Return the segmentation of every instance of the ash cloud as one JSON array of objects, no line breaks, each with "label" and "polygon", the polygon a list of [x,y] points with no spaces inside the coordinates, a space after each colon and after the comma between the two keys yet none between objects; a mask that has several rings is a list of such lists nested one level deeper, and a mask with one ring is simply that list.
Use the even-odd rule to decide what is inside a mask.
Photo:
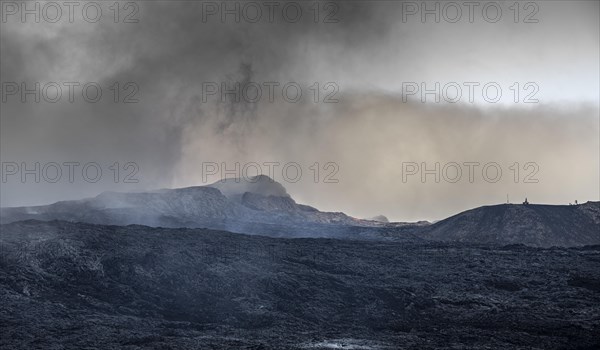
[{"label": "ash cloud", "polygon": [[[296,200],[327,210],[343,211],[363,218],[383,214],[393,220],[438,219],[467,207],[496,202],[508,193],[515,199],[526,194],[541,201],[561,203],[576,198],[598,200],[598,103],[588,98],[589,80],[577,81],[598,72],[598,37],[592,33],[599,21],[590,15],[597,5],[588,3],[543,5],[539,26],[479,23],[445,24],[401,23],[400,4],[337,1],[339,23],[315,23],[308,14],[295,24],[276,19],[276,23],[202,21],[202,2],[140,2],[139,23],[129,24],[104,21],[97,23],[1,23],[2,82],[94,81],[103,86],[106,98],[97,104],[60,102],[54,105],[11,102],[2,104],[0,153],[4,162],[93,161],[105,163],[131,161],[139,163],[141,181],[137,184],[110,183],[2,184],[1,206],[30,205],[94,195],[101,191],[200,185],[202,162],[299,162],[307,167],[314,163],[336,162],[340,167],[337,184],[314,183],[307,172],[299,183],[283,183]],[[568,90],[581,90],[581,99],[564,102],[550,94],[544,102],[528,107],[403,103],[399,95],[398,81],[488,81],[498,79],[535,79],[549,92],[564,81],[556,66],[575,77]],[[511,184],[507,173],[500,184],[401,183],[401,163],[405,162],[496,161],[507,167],[514,162],[539,162],[541,170],[539,185]],[[301,102],[267,101],[265,96],[257,103],[211,100],[205,103],[202,97],[203,82],[234,83],[299,82],[305,96]],[[140,87],[138,104],[113,103],[110,87],[115,82],[134,82]],[[339,103],[312,103],[310,85],[337,82]],[[573,23],[571,32],[555,24]],[[511,42],[511,46],[500,49],[498,43]],[[491,32],[499,39],[488,40]],[[518,64],[506,64],[512,57]]]}]

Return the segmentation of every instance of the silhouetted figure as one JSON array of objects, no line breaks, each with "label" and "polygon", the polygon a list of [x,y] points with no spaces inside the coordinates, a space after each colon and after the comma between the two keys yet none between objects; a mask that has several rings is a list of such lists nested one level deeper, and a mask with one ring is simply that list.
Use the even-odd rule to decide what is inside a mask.
[{"label": "silhouetted figure", "polygon": [[527,199],[527,197],[523,203],[523,205],[529,205],[529,203]]}]

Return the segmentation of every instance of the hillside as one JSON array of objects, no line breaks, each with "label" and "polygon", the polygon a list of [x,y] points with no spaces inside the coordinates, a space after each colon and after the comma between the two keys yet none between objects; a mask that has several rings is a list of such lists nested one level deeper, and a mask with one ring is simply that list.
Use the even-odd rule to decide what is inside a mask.
[{"label": "hillside", "polygon": [[44,206],[0,208],[0,223],[7,223],[31,219],[40,220],[59,220],[99,224],[122,225],[136,224],[157,227],[178,227],[222,229],[234,232],[270,234],[276,236],[328,236],[328,229],[331,225],[352,226],[377,226],[376,222],[356,219],[341,213],[322,212],[312,207],[296,203],[287,193],[282,185],[265,176],[261,176],[254,179],[230,179],[213,185],[130,193],[106,192],[93,198],[71,201],[64,201]]},{"label": "hillside", "polygon": [[579,205],[517,205],[507,204],[481,207],[463,212],[425,227],[421,230],[420,235],[426,239],[487,244],[521,244],[540,247],[563,246],[567,247],[600,244],[600,202],[589,202]]},{"label": "hillside", "polygon": [[432,224],[425,222],[408,223],[386,222],[386,217],[376,217],[372,219],[357,219],[340,212],[322,212],[313,207],[296,203],[282,185],[265,176],[246,179],[229,179],[211,185],[133,193],[105,192],[93,198],[71,201],[64,201],[44,206],[9,208],[0,208],[0,223],[8,223],[25,220],[58,220],[110,225],[144,225],[154,227],[185,228],[206,228],[241,233],[266,235],[274,237],[322,237],[346,239],[403,240],[416,238],[434,240],[496,245],[517,244],[539,247],[563,246],[568,247],[600,244],[600,202],[590,202],[579,205],[518,205],[506,204],[480,207],[463,212]]}]

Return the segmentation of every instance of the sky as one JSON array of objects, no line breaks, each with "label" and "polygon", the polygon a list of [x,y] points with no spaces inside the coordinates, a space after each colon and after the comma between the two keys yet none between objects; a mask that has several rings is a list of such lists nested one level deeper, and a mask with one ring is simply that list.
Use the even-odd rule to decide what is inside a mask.
[{"label": "sky", "polygon": [[282,183],[297,202],[362,218],[384,215],[395,221],[438,220],[473,207],[509,202],[562,204],[600,200],[599,37],[599,1],[540,1],[455,2],[423,1],[287,1],[271,2],[167,1],[77,2],[72,9],[62,3],[2,1],[0,31],[0,159],[2,163],[1,207],[43,204],[94,196],[104,191],[132,191],[204,185],[226,177],[248,177],[261,172]]}]

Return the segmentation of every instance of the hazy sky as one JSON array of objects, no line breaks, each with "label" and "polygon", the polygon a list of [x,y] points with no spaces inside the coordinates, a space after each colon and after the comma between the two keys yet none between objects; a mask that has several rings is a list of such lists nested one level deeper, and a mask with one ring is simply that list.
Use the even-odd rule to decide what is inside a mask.
[{"label": "hazy sky", "polygon": [[[267,175],[270,162],[276,162],[273,175],[298,202],[359,217],[383,214],[394,220],[439,219],[472,207],[509,201],[564,204],[572,201],[600,200],[599,53],[599,1],[557,1],[515,2],[511,0],[494,2],[456,2],[332,1],[227,2],[175,1],[125,2],[81,2],[71,10],[60,1],[56,7],[45,2],[2,2],[0,32],[1,117],[0,123],[2,174],[0,201],[1,206],[31,205],[92,196],[106,190],[122,191],[200,185],[220,179],[221,173],[203,177],[224,165],[233,173],[254,175],[257,163]],[[31,173],[22,181],[23,165],[41,176],[38,184]],[[239,102],[233,93],[223,94],[222,87],[233,89],[240,82]],[[431,171],[422,182],[423,165]],[[103,93],[93,103],[98,85]],[[56,177],[56,164],[60,165],[61,177]],[[85,164],[89,181],[81,174]],[[298,166],[303,175],[295,180]],[[35,101],[36,82],[40,102]],[[99,165],[103,175],[94,176]],[[69,168],[64,162],[80,163]]]}]

